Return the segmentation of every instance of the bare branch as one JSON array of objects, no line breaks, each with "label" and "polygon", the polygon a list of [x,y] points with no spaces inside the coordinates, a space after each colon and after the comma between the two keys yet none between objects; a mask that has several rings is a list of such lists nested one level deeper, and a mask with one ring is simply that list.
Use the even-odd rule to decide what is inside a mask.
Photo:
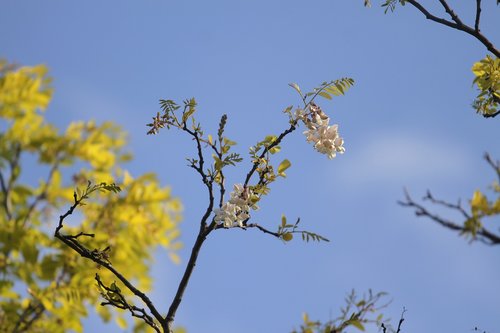
[{"label": "bare branch", "polygon": [[55,232],[55,237],[57,238],[83,257],[91,260],[113,273],[117,279],[121,281],[131,292],[142,300],[146,305],[155,318],[160,324],[165,331],[167,331],[167,325],[163,318],[149,298],[144,293],[139,290],[129,281],[110,264],[108,260],[94,251],[89,250],[78,241],[78,237],[81,235],[92,235],[81,233],[77,235],[64,235],[59,232],[64,226],[63,222],[65,218],[72,214],[76,207],[82,202],[82,198],[78,199],[76,192],[74,192],[74,202],[67,212],[59,217],[59,222]]},{"label": "bare branch", "polygon": [[249,223],[251,224],[246,224],[246,227],[249,228],[256,228],[263,232],[267,234],[269,234],[277,238],[281,238],[281,236],[279,233],[273,232],[263,227],[256,223]]},{"label": "bare branch", "polygon": [[480,29],[479,27],[480,23],[481,7],[481,0],[476,0],[476,12],[475,23],[474,28],[475,26],[475,31],[479,33]]},{"label": "bare branch", "polygon": [[455,22],[459,25],[464,25],[460,19],[455,13],[449,6],[445,0],[439,0],[439,1],[445,10],[450,16],[454,22]]},{"label": "bare branch", "polygon": [[[463,225],[459,225],[436,214],[432,213],[423,206],[414,201],[405,188],[405,201],[397,201],[401,206],[414,208],[416,216],[423,216],[428,218],[449,229],[457,231],[461,233],[467,233],[468,231]],[[480,241],[489,245],[500,245],[500,236],[493,233],[482,226],[477,231],[475,237]],[[456,211],[469,216],[459,205],[452,204],[441,200],[437,200],[428,194],[424,199],[430,200],[436,204],[442,205]]]},{"label": "bare branch", "polygon": [[407,2],[416,8],[428,19],[441,24],[458,30],[463,31],[479,40],[487,49],[497,57],[500,57],[500,52],[488,38],[481,33],[479,28],[480,12],[480,0],[476,0],[476,14],[475,27],[473,28],[463,23],[458,16],[449,6],[445,0],[438,0],[445,9],[445,11],[449,14],[453,21],[449,21],[445,19],[436,16],[432,14],[422,5],[418,1],[414,0],[407,0]]},{"label": "bare branch", "polygon": [[[213,221],[209,227],[205,227],[205,222],[207,215],[202,219],[200,230],[194,245],[191,252],[189,260],[182,278],[180,282],[175,296],[169,308],[168,314],[165,318],[166,324],[166,332],[171,332],[177,309],[182,301],[184,293],[196,264],[199,253],[200,250],[209,233],[215,228],[215,224]],[[213,196],[211,200],[211,205],[213,205]]]},{"label": "bare branch", "polygon": [[428,189],[426,195],[423,199],[424,200],[428,200],[432,202],[434,204],[441,205],[445,207],[459,211],[466,219],[472,218],[471,217],[465,210],[461,205],[460,200],[458,200],[457,204],[452,204],[443,200],[437,199],[434,198],[431,193]]},{"label": "bare branch", "polygon": [[500,186],[500,161],[498,161],[494,162],[491,157],[488,153],[485,153],[484,158],[487,162],[494,170],[497,175],[499,184]]},{"label": "bare branch", "polygon": [[45,310],[45,309],[42,303],[38,301],[34,304],[35,300],[31,300],[29,304],[23,311],[20,316],[12,332],[14,333],[25,332],[29,330],[29,329],[36,320],[39,319]]}]

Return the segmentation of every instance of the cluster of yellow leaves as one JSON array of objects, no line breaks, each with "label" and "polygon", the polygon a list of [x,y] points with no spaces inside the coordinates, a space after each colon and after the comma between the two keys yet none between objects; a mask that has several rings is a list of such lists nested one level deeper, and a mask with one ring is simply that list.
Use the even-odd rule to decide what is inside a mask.
[{"label": "cluster of yellow leaves", "polygon": [[477,190],[474,193],[470,202],[472,217],[468,219],[464,222],[464,229],[466,234],[470,234],[472,238],[476,237],[477,233],[483,226],[482,220],[486,217],[492,217],[490,216],[500,215],[500,185],[497,183],[493,183],[493,191],[499,196],[493,201],[489,201],[488,199],[481,191]]},{"label": "cluster of yellow leaves", "polygon": [[[0,331],[52,332],[83,331],[81,319],[87,315],[86,305],[94,303],[104,319],[108,320],[112,317],[108,308],[99,306],[99,293],[97,288],[92,288],[96,271],[106,283],[112,283],[114,279],[108,272],[99,269],[93,262],[77,257],[76,253],[53,237],[59,213],[72,203],[74,187],[85,187],[88,181],[116,183],[122,188],[121,194],[97,193],[68,220],[63,230],[64,234],[76,234],[81,231],[95,234],[94,238],[79,238],[87,247],[100,251],[108,247],[109,262],[145,292],[150,288],[152,281],[148,274],[155,248],[160,245],[168,250],[173,260],[178,261],[175,251],[181,246],[178,240],[181,205],[179,201],[171,196],[169,188],[161,187],[155,175],[149,174],[134,178],[119,165],[132,157],[123,150],[126,143],[125,133],[113,123],[78,122],[70,124],[65,132],[60,133],[56,127],[45,122],[43,114],[51,99],[52,90],[45,66],[17,67],[0,60],[0,296]],[[28,181],[41,176],[38,184]],[[123,324],[124,320],[118,316],[117,321]],[[33,157],[37,159],[35,167]]]},{"label": "cluster of yellow leaves", "polygon": [[500,98],[500,58],[496,57],[494,58],[488,55],[485,58],[473,65],[472,70],[475,76],[474,83],[479,87],[479,93],[473,104],[477,111],[477,112],[487,116],[489,115],[493,115],[499,112]]}]

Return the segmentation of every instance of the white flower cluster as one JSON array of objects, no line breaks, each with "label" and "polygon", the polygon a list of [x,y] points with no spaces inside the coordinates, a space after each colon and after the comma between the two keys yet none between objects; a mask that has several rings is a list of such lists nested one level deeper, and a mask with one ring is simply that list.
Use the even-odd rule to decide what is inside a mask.
[{"label": "white flower cluster", "polygon": [[249,213],[250,209],[258,209],[257,205],[252,202],[252,191],[247,187],[245,187],[241,184],[235,184],[230,195],[230,200],[224,203],[220,209],[215,209],[215,222],[223,223],[224,227],[229,228],[238,225],[239,227],[243,227],[243,222],[250,217]]},{"label": "white flower cluster", "polygon": [[338,130],[338,126],[337,124],[330,126],[329,123],[330,118],[322,111],[320,107],[313,103],[309,104],[309,112],[305,114],[304,110],[297,110],[296,113],[297,118],[301,119],[308,129],[302,133],[307,137],[307,142],[311,142],[314,144],[314,148],[319,152],[327,155],[329,159],[333,159],[336,155],[336,153],[344,153],[345,149],[343,146],[344,141],[339,135]]}]

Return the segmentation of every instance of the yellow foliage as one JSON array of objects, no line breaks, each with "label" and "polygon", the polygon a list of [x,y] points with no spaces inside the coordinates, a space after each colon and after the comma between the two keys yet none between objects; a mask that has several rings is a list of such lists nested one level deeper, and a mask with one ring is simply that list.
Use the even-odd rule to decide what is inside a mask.
[{"label": "yellow foliage", "polygon": [[499,111],[500,97],[500,58],[494,58],[488,55],[486,57],[473,65],[472,70],[475,75],[474,83],[479,87],[479,94],[474,102],[474,106],[478,113],[482,113],[484,115],[493,115]]},{"label": "yellow foliage", "polygon": [[[155,175],[149,174],[135,177],[119,165],[130,158],[130,154],[124,151],[127,136],[115,123],[74,122],[62,133],[55,127],[45,122],[42,111],[46,109],[53,93],[45,65],[18,68],[0,60],[0,118],[2,123],[0,137],[0,177],[5,186],[0,187],[0,289],[2,296],[0,300],[0,332],[12,331],[22,315],[37,309],[43,313],[29,326],[21,322],[21,330],[28,332],[64,332],[68,330],[82,333],[81,319],[87,315],[86,304],[95,304],[102,318],[109,321],[111,313],[100,306],[98,288],[88,288],[95,284],[95,272],[99,273],[103,282],[110,283],[116,280],[110,273],[97,267],[93,262],[81,258],[72,250],[54,238],[53,233],[61,208],[72,205],[74,187],[86,187],[87,181],[115,183],[123,189],[120,194],[96,193],[67,222],[63,231],[68,234],[83,231],[96,234],[94,238],[80,239],[87,247],[101,250],[110,245],[109,259],[113,266],[145,291],[151,287],[152,281],[148,274],[155,246],[162,245],[177,262],[176,250],[180,248],[178,227],[182,207],[177,199],[172,197],[169,188],[160,185]],[[26,153],[38,158],[39,168],[23,169]],[[31,179],[42,176],[38,184],[21,183],[23,172],[29,171]]]}]

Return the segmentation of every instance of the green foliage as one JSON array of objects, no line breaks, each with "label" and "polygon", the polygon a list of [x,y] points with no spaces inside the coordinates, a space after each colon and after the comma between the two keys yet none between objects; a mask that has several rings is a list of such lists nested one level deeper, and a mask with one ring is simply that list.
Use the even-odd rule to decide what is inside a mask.
[{"label": "green foliage", "polygon": [[[392,12],[395,10],[398,3],[402,5],[403,6],[405,5],[407,1],[405,0],[384,0],[384,1],[381,5],[381,7],[385,8],[384,11],[384,13],[386,13],[390,10]],[[367,7],[371,7],[371,1],[369,0],[364,0],[364,6]]]},{"label": "green foliage", "polygon": [[289,86],[290,86],[299,93],[306,107],[311,103],[312,103],[317,96],[320,96],[326,99],[331,100],[333,96],[340,96],[345,94],[349,88],[353,86],[354,80],[348,77],[339,79],[326,82],[322,82],[318,87],[313,88],[313,90],[307,93],[303,93],[297,83],[290,83]]},{"label": "green foliage", "polygon": [[382,292],[374,293],[370,290],[360,298],[353,290],[345,299],[345,306],[340,309],[341,315],[335,319],[325,322],[311,320],[306,312],[303,315],[303,323],[298,330],[293,330],[292,333],[344,333],[349,327],[353,327],[360,331],[365,331],[365,326],[372,323],[378,327],[387,322],[381,312],[389,303],[385,301],[386,293]]},{"label": "green foliage", "polygon": [[304,230],[299,230],[298,227],[300,222],[300,218],[293,224],[288,224],[286,216],[282,214],[281,222],[278,228],[277,233],[283,241],[287,242],[293,239],[293,234],[301,234],[302,240],[308,242],[312,240],[318,242],[323,241],[330,242],[327,238],[312,232]]},{"label": "green foliage", "polygon": [[[98,288],[94,288],[94,274],[98,271],[103,281],[112,281],[112,276],[93,263],[78,257],[73,251],[53,237],[53,229],[57,220],[56,210],[77,198],[86,202],[80,209],[78,217],[64,228],[74,235],[90,229],[93,237],[85,237],[85,243],[146,290],[150,287],[152,282],[148,274],[154,248],[161,245],[171,253],[173,259],[178,260],[174,251],[180,247],[178,225],[181,208],[179,201],[171,197],[169,188],[161,187],[153,173],[135,178],[119,165],[131,159],[131,155],[124,150],[126,133],[113,123],[72,122],[62,134],[55,126],[45,122],[43,112],[47,107],[53,94],[45,66],[17,67],[1,60],[0,69],[0,292],[0,331],[49,332],[84,331],[80,320],[87,315],[87,304],[97,304],[100,296]],[[37,159],[37,169],[26,169],[25,159],[28,155]],[[108,309],[97,305],[96,309],[104,320],[108,320],[112,317]],[[25,180],[40,177],[43,173],[47,174],[36,183]],[[117,193],[111,197],[105,193],[109,191]]]},{"label": "green foliage", "polygon": [[486,57],[473,65],[472,70],[475,76],[473,83],[477,85],[479,93],[473,103],[473,107],[477,110],[476,111],[486,117],[494,116],[500,112],[499,106],[500,102],[500,58],[487,55]]}]

